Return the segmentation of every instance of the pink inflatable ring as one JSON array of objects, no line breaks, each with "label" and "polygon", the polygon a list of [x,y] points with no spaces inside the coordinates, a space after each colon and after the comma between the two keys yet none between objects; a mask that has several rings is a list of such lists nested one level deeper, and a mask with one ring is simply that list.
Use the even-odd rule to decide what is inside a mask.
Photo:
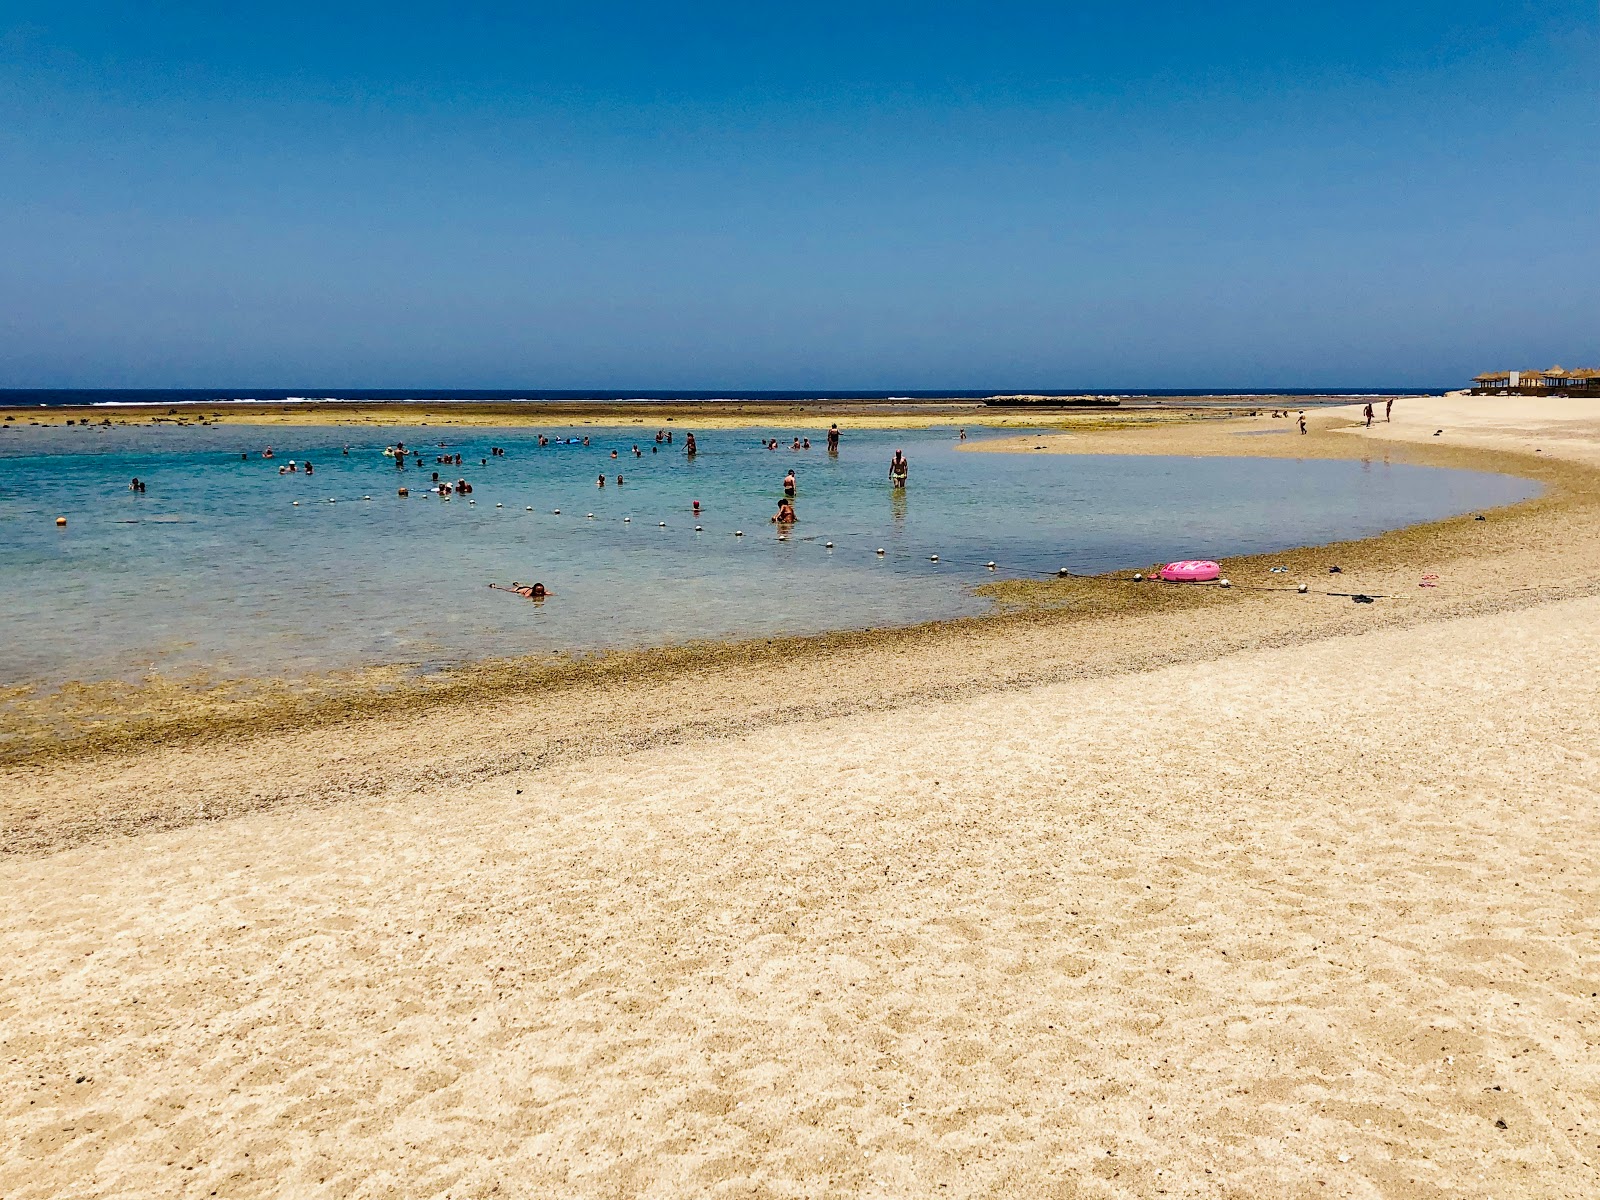
[{"label": "pink inflatable ring", "polygon": [[1217,579],[1221,573],[1220,564],[1210,560],[1185,560],[1166,564],[1159,573],[1162,580],[1170,582],[1203,582]]}]

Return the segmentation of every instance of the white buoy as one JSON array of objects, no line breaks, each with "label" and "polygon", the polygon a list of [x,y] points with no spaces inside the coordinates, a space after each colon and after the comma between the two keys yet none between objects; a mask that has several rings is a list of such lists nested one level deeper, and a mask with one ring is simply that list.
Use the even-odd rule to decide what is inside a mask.
[{"label": "white buoy", "polygon": [[373,498],[369,495],[365,495],[362,497],[364,501],[369,501]]},{"label": "white buoy", "polygon": [[658,527],[665,528],[666,526],[666,522],[662,521],[658,523]]},{"label": "white buoy", "polygon": [[469,499],[469,505],[475,505],[475,500]]},{"label": "white buoy", "polygon": [[695,528],[695,532],[699,532],[703,531],[703,527],[696,525]]},{"label": "white buoy", "polygon": [[631,523],[631,516],[626,516],[622,519],[624,523]]},{"label": "white buoy", "polygon": [[825,548],[830,549],[834,548],[834,544],[831,540],[825,543]]},{"label": "white buoy", "polygon": [[930,561],[935,563],[939,562],[939,555],[935,554],[930,556]]},{"label": "white buoy", "polygon": [[503,503],[497,503],[495,508],[502,508],[504,507]]},{"label": "white buoy", "polygon": [[885,552],[884,548],[876,548],[876,554],[879,556],[884,556]]},{"label": "white buoy", "polygon": [[586,519],[593,519],[595,515],[591,512],[586,514]]},{"label": "white buoy", "polygon": [[733,536],[739,537],[743,537],[743,530],[736,530]]},{"label": "white buoy", "polygon": [[1309,591],[1307,583],[1300,583],[1297,588],[1298,593],[1305,594]]},{"label": "white buoy", "polygon": [[531,506],[526,506],[525,512],[526,511],[530,511],[528,512],[534,511],[532,506],[530,505]]},{"label": "white buoy", "polygon": [[1231,582],[1225,578],[1219,579],[1219,586],[1223,588],[1231,588]]},{"label": "white buoy", "polygon": [[996,563],[992,560],[986,563],[986,567],[991,570],[996,569]]},{"label": "white buoy", "polygon": [[58,516],[55,520],[56,527],[65,527],[67,524],[67,518],[63,516]]},{"label": "white buoy", "polygon": [[1058,577],[1067,577],[1071,574],[1069,568],[1063,566],[1058,569],[1057,573]]},{"label": "white buoy", "polygon": [[293,506],[299,506],[299,501],[294,501],[292,502]]},{"label": "white buoy", "polygon": [[1133,580],[1137,582],[1142,582],[1144,579],[1144,575],[1141,573],[1135,573]]},{"label": "white buoy", "polygon": [[556,515],[560,515],[561,511],[558,507],[552,511]]}]

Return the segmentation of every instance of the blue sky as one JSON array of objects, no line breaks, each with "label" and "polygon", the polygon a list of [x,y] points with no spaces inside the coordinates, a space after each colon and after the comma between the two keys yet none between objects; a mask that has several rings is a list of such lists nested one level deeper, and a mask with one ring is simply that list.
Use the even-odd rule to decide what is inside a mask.
[{"label": "blue sky", "polygon": [[875,388],[1316,386],[1455,383],[1486,367],[1600,364],[1600,9],[1589,3],[1357,3],[1237,4],[384,5],[8,4],[0,8],[0,386],[657,387]]}]

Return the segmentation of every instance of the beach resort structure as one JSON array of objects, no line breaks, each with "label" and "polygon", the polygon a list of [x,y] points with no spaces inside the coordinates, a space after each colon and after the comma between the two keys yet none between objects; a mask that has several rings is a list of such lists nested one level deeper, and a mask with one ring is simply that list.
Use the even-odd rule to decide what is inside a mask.
[{"label": "beach resort structure", "polygon": [[1486,372],[1474,377],[1472,394],[1569,395],[1575,394],[1600,396],[1600,369],[1588,368],[1569,371],[1558,365],[1545,370],[1520,371],[1516,370]]}]

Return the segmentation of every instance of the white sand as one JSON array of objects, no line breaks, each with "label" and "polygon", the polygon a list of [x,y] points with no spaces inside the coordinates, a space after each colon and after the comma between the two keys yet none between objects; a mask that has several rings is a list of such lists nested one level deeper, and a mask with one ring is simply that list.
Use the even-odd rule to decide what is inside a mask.
[{"label": "white sand", "polygon": [[1596,1195],[1596,878],[1600,878],[1599,729],[1590,688],[1551,686],[1549,662],[1600,663],[1600,601],[1588,601],[1089,683],[666,750],[331,815],[266,815],[4,865],[3,1194],[490,1194],[854,1194],[882,1181],[892,1194],[1149,1195],[1169,1179],[1174,1193],[1289,1194],[1322,1179],[1342,1195]]}]

